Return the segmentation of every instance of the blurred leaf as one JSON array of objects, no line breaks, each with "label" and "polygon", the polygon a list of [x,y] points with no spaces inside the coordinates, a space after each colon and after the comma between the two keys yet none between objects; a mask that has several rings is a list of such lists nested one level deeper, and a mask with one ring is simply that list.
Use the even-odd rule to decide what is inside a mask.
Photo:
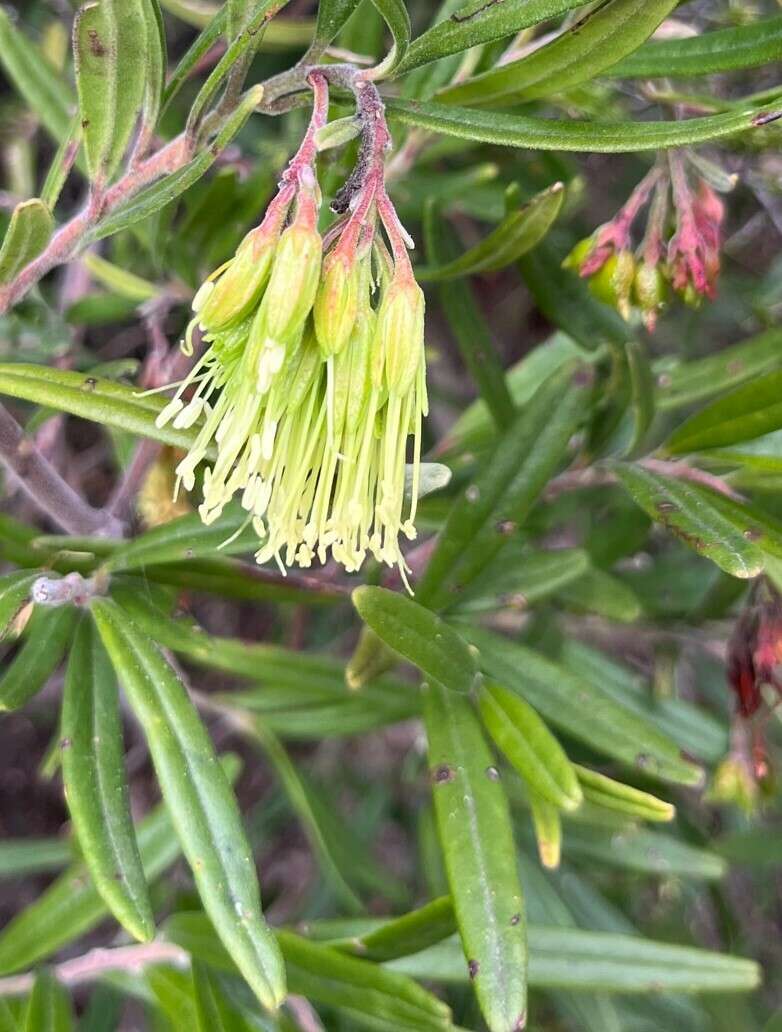
[{"label": "blurred leaf", "polygon": [[174,1029],[191,1030],[197,1026],[197,1011],[194,990],[190,973],[161,965],[147,969],[144,977],[159,1007]]},{"label": "blurred leaf", "polygon": [[748,130],[761,123],[769,115],[769,105],[778,102],[775,96],[764,104],[716,115],[679,120],[612,122],[567,121],[496,112],[480,111],[437,102],[424,102],[390,99],[386,102],[389,114],[403,125],[464,139],[503,146],[544,150],[613,153],[648,150],[693,144],[714,140]]},{"label": "blurred leaf", "polygon": [[639,619],[642,613],[642,606],[636,594],[620,579],[598,568],[591,568],[580,577],[569,582],[557,591],[557,595],[565,604],[578,610],[596,614],[618,622],[631,623]]},{"label": "blurred leaf", "polygon": [[471,702],[435,682],[426,689],[424,719],[428,743],[428,762],[438,830],[464,954],[463,967],[467,969],[490,1032],[510,1032],[523,1026],[526,1012],[526,971],[527,955],[524,904],[516,870],[515,851],[507,800]]},{"label": "blurred leaf", "polygon": [[588,553],[580,549],[558,549],[550,551],[535,551],[509,545],[496,557],[462,594],[455,608],[459,615],[503,608],[524,610],[579,580],[590,568]]},{"label": "blurred leaf", "polygon": [[362,586],[353,592],[352,597],[355,608],[362,619],[389,647],[419,668],[425,678],[432,678],[452,690],[467,693],[474,687],[477,673],[476,665],[469,648],[454,630],[435,614],[399,593],[372,586]]},{"label": "blurred leaf", "polygon": [[555,869],[559,867],[561,854],[562,828],[559,809],[533,790],[529,790],[529,798],[534,831],[539,856],[542,866],[548,869]]},{"label": "blurred leaf", "polygon": [[183,685],[152,641],[142,634],[115,603],[109,600],[95,600],[92,605],[93,617],[133,709],[143,727],[164,798],[169,804],[173,823],[193,873],[199,894],[221,937],[262,1004],[273,1011],[285,997],[284,972],[277,948],[261,913],[257,876],[233,792],[220,766],[207,733]]},{"label": "blurred leaf", "polygon": [[0,9],[0,65],[11,83],[57,143],[62,142],[68,135],[76,102],[70,87],[44,57],[41,52],[15,25],[6,9]]},{"label": "blurred leaf", "polygon": [[689,418],[674,432],[667,442],[667,450],[674,454],[682,454],[709,448],[729,445],[759,437],[782,428],[782,370],[765,374],[712,403]]},{"label": "blurred leaf", "polygon": [[17,617],[29,601],[30,588],[40,572],[18,571],[0,575],[0,641],[8,635]]},{"label": "blurred leaf", "polygon": [[582,797],[575,771],[558,742],[532,707],[519,696],[496,684],[488,682],[479,689],[478,704],[482,720],[492,739],[515,769],[535,792],[555,806],[568,810],[575,809],[580,803]]},{"label": "blurred leaf", "polygon": [[608,0],[575,21],[554,39],[521,58],[441,91],[439,97],[448,103],[507,105],[564,91],[591,79],[637,48],[650,36],[677,5],[677,0]]},{"label": "blurred leaf", "polygon": [[55,608],[35,607],[25,630],[25,640],[10,663],[5,668],[0,679],[0,712],[16,710],[24,706],[36,693],[42,689],[59,665],[71,639],[77,614],[71,607]]},{"label": "blurred leaf", "polygon": [[49,241],[54,227],[54,221],[50,210],[42,200],[36,198],[18,203],[14,209],[0,248],[0,285],[8,283],[28,264],[42,252]]},{"label": "blurred leaf", "polygon": [[251,1032],[252,1027],[237,1008],[233,1007],[216,978],[206,965],[196,962],[192,963],[192,988],[196,1009],[196,1032]]},{"label": "blurred leaf", "polygon": [[505,0],[500,4],[485,0],[469,0],[457,7],[449,17],[442,20],[413,41],[396,73],[403,74],[419,66],[482,44],[508,37],[532,25],[548,20],[584,4],[588,0]]},{"label": "blurred leaf", "polygon": [[625,454],[631,455],[640,449],[654,418],[655,410],[654,379],[646,351],[637,340],[627,340],[625,344],[625,354],[627,363],[630,395],[630,410],[632,414],[632,432]]},{"label": "blurred leaf", "polygon": [[52,972],[45,969],[37,973],[31,995],[28,1002],[24,1027],[25,1032],[71,1032],[74,1028],[74,1017],[70,998],[65,988],[60,985]]},{"label": "blurred leaf", "polygon": [[25,838],[19,839],[6,839],[0,843],[0,877],[7,878],[26,876],[40,872],[61,870],[72,858],[72,846],[69,840],[56,838]]},{"label": "blurred leaf", "polygon": [[127,299],[140,303],[144,302],[156,297],[160,292],[159,288],[154,284],[137,276],[94,253],[89,253],[83,258],[83,263],[95,279],[115,293]]},{"label": "blurred leaf", "polygon": [[533,249],[547,233],[558,215],[565,195],[563,183],[555,183],[504,218],[500,225],[479,243],[453,260],[440,265],[416,267],[416,278],[422,282],[434,282],[497,271],[512,263],[525,253]]},{"label": "blurred leaf", "polygon": [[782,14],[720,29],[700,33],[693,37],[652,40],[608,70],[607,74],[613,77],[671,77],[696,76],[749,68],[782,60]]},{"label": "blurred leaf", "polygon": [[547,379],[509,427],[473,483],[469,484],[452,506],[431,559],[417,587],[417,600],[423,604],[436,608],[446,607],[477,576],[508,541],[511,533],[524,523],[540,493],[563,461],[571,438],[582,419],[591,389],[591,379],[582,368],[569,363]]},{"label": "blurred leaf", "polygon": [[671,804],[659,799],[651,794],[614,780],[603,774],[577,764],[575,768],[585,799],[592,803],[624,814],[629,818],[650,821],[671,821],[675,815],[675,807]]},{"label": "blurred leaf", "polygon": [[611,756],[648,775],[681,784],[700,784],[703,776],[700,768],[682,758],[679,747],[655,727],[652,721],[618,702],[601,686],[582,677],[526,647],[488,631],[471,628],[467,638],[479,648],[479,664],[486,674],[523,697],[550,723],[599,752]]},{"label": "blurred leaf", "polygon": [[150,941],[155,935],[154,918],[130,811],[128,786],[124,765],[122,732],[116,678],[109,659],[89,619],[80,620],[70,652],[63,696],[61,720],[61,750],[63,781],[68,806],[82,853],[96,888],[119,923],[139,941]]},{"label": "blurred leaf", "polygon": [[102,184],[111,178],[122,160],[144,103],[147,80],[147,57],[149,44],[144,9],[149,0],[102,0],[82,6],[76,16],[73,33],[75,69],[82,129],[87,162],[91,179]]},{"label": "blurred leaf", "polygon": [[740,578],[753,578],[763,571],[763,553],[756,543],[754,531],[740,528],[723,514],[721,498],[717,493],[693,483],[654,473],[640,466],[615,465],[615,472],[620,482],[640,507],[653,519],[662,524],[694,550],[710,559],[726,572]]},{"label": "blurred leaf", "polygon": [[609,834],[602,829],[569,823],[565,835],[565,847],[568,856],[637,872],[668,877],[678,876],[686,878],[717,880],[725,875],[727,866],[723,858],[714,852],[696,848],[670,835],[631,826]]},{"label": "blurred leaf", "polygon": [[[657,942],[634,936],[583,931],[570,928],[545,928],[532,925],[529,929],[530,949],[529,977],[531,986],[546,988],[658,994],[662,991],[715,992],[749,991],[757,987],[760,977],[759,968],[754,961],[714,952]],[[424,951],[410,958],[395,960],[388,965],[392,970],[413,973],[417,978],[448,982],[465,982],[467,977],[458,944],[453,940]]]}]

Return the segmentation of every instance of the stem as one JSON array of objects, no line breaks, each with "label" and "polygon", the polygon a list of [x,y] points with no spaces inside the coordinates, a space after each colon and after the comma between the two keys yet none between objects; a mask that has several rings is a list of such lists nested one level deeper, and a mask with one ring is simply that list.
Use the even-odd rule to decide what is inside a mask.
[{"label": "stem", "polygon": [[38,507],[60,528],[70,534],[79,535],[99,535],[113,537],[123,537],[123,525],[116,517],[104,511],[96,510],[86,504],[42,455],[5,408],[0,404],[0,460],[18,478],[21,488]]},{"label": "stem", "polygon": [[[736,501],[744,501],[743,497],[721,478],[680,461],[673,461],[649,458],[639,460],[638,465],[655,473],[699,484]],[[550,502],[563,493],[591,487],[614,485],[617,481],[616,476],[608,469],[592,466],[581,469],[569,470],[551,480],[544,492],[546,500]]]}]

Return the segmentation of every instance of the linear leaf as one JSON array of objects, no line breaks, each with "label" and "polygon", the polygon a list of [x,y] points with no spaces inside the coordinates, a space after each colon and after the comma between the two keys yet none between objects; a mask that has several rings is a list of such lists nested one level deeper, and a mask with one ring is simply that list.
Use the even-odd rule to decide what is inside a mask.
[{"label": "linear leaf", "polygon": [[141,8],[144,24],[146,52],[144,58],[144,89],[140,133],[149,137],[156,127],[161,108],[167,61],[166,41],[162,15],[158,0],[142,0]]},{"label": "linear leaf", "polygon": [[594,749],[659,779],[686,784],[699,784],[704,776],[699,767],[682,758],[679,747],[648,719],[624,706],[597,684],[577,675],[567,668],[526,647],[485,630],[470,627],[468,638],[479,650],[479,664],[486,674],[523,697],[551,724]]},{"label": "linear leaf", "polygon": [[753,439],[782,428],[782,369],[758,377],[705,407],[685,421],[672,435],[665,446],[674,454],[679,454],[732,444]]},{"label": "linear leaf", "polygon": [[109,600],[95,600],[91,612],[133,709],[144,729],[164,798],[169,803],[173,822],[204,905],[250,986],[264,1005],[273,1011],[285,997],[285,984],[281,958],[261,912],[257,875],[234,795],[218,761],[208,735],[180,680],[149,638],[140,632],[117,605]]},{"label": "linear leaf", "polygon": [[721,496],[699,485],[654,473],[640,466],[617,464],[614,468],[618,479],[633,499],[650,517],[663,525],[695,551],[711,560],[722,569],[733,576],[747,579],[757,576],[764,568],[763,552],[755,540],[755,534],[747,530],[743,530],[723,514]]},{"label": "linear leaf", "polygon": [[35,873],[61,870],[72,858],[72,846],[68,840],[57,838],[33,838],[25,837],[20,839],[5,839],[0,845],[0,878],[10,878],[20,876],[28,876]]},{"label": "linear leaf", "polygon": [[61,986],[52,972],[45,969],[37,973],[26,1011],[24,1026],[25,1032],[71,1032],[74,1028],[74,1017],[70,998],[65,988]]},{"label": "linear leaf", "polygon": [[411,31],[410,18],[404,0],[372,0],[373,5],[383,18],[391,33],[393,41],[392,49],[379,67],[384,77],[394,71],[404,58],[411,38]]},{"label": "linear leaf", "polygon": [[526,56],[441,91],[437,98],[447,103],[474,105],[493,104],[507,105],[564,91],[593,78],[641,45],[677,5],[677,0],[605,0],[600,5],[575,22],[554,39]]},{"label": "linear leaf", "polygon": [[440,841],[464,953],[463,965],[468,972],[490,1032],[513,1032],[524,1027],[526,1015],[526,967],[527,955],[524,905],[516,868],[516,856],[506,796],[471,702],[435,682],[426,688],[424,713],[431,783]]},{"label": "linear leaf", "polygon": [[430,902],[415,910],[396,918],[391,919],[358,938],[352,937],[339,947],[374,961],[386,961],[415,953],[447,938],[457,930],[453,904],[449,896],[444,896]]},{"label": "linear leaf", "polygon": [[38,576],[38,572],[32,573],[26,570],[18,570],[0,576],[0,641],[8,635],[16,618],[29,601],[30,588]]},{"label": "linear leaf", "polygon": [[363,586],[353,592],[352,597],[355,608],[364,621],[386,645],[417,666],[425,677],[433,678],[453,690],[466,693],[472,689],[476,680],[477,668],[469,648],[455,631],[434,613],[399,593],[372,586]]},{"label": "linear leaf", "polygon": [[533,708],[518,695],[491,681],[479,688],[478,705],[483,723],[497,747],[534,791],[545,798],[554,806],[568,810],[574,809],[580,804],[582,796],[575,770],[558,742]]},{"label": "linear leaf", "polygon": [[44,686],[59,664],[71,639],[76,617],[75,611],[71,607],[53,608],[36,607],[25,629],[25,640],[11,662],[6,667],[0,679],[0,711],[11,711],[22,707]]},{"label": "linear leaf", "polygon": [[613,77],[684,77],[725,72],[755,67],[782,59],[782,14],[744,24],[700,33],[695,37],[650,41],[606,72]]},{"label": "linear leaf", "polygon": [[580,765],[574,765],[585,799],[590,802],[641,820],[666,822],[672,820],[675,815],[675,807],[671,804],[643,791],[610,778],[603,774]]},{"label": "linear leaf", "polygon": [[321,0],[318,5],[315,38],[316,43],[322,47],[328,46],[338,34],[358,6],[360,0]]},{"label": "linear leaf", "polygon": [[43,56],[40,50],[16,27],[5,9],[0,9],[0,64],[11,83],[57,143],[61,142],[67,137],[76,105],[76,99],[70,87],[64,79]]},{"label": "linear leaf", "polygon": [[117,921],[140,941],[149,941],[155,934],[154,918],[130,811],[127,779],[124,767],[122,734],[116,678],[108,657],[89,620],[85,618],[79,624],[70,653],[63,697],[61,721],[61,750],[64,787],[70,813],[84,858],[96,887]]},{"label": "linear leaf", "polygon": [[525,28],[552,18],[585,4],[588,0],[505,0],[501,5],[491,0],[468,0],[451,13],[449,17],[432,27],[412,42],[404,59],[396,70],[398,76],[415,68],[449,55],[459,53],[472,47],[510,36]]},{"label": "linear leaf", "polygon": [[706,142],[743,132],[772,118],[780,105],[777,97],[763,105],[747,104],[746,108],[716,115],[679,120],[616,122],[582,122],[547,119],[497,112],[486,112],[434,102],[419,102],[391,99],[386,102],[389,114],[404,125],[459,138],[504,146],[542,150],[617,153],[648,150]]},{"label": "linear leaf", "polygon": [[[531,925],[529,929],[530,951],[529,977],[531,985],[537,988],[657,994],[664,991],[691,992],[713,992],[750,991],[759,985],[760,969],[754,961],[710,951],[658,942],[636,936]],[[388,965],[391,969],[434,981],[465,982],[466,978],[458,943],[452,940],[411,957],[393,961]]]},{"label": "linear leaf", "polygon": [[560,211],[564,197],[563,183],[555,183],[515,211],[508,214],[496,228],[479,243],[453,260],[441,265],[417,267],[416,278],[423,282],[435,282],[496,271],[505,267],[536,246],[547,233]]},{"label": "linear leaf", "polygon": [[557,869],[560,864],[562,839],[562,826],[559,809],[533,790],[529,790],[529,800],[533,826],[539,859],[543,867],[553,870]]},{"label": "linear leaf", "polygon": [[417,588],[417,599],[425,605],[441,608],[455,601],[462,589],[476,577],[507,542],[511,533],[524,522],[545,485],[563,461],[571,438],[583,417],[591,390],[591,379],[583,368],[569,363],[546,380],[509,427],[473,483],[469,484],[451,508],[434,552]]},{"label": "linear leaf", "polygon": [[227,9],[224,3],[207,22],[170,74],[163,90],[162,107],[164,111],[188,79],[198,66],[201,60],[219,40],[225,28],[227,17]]},{"label": "linear leaf", "polygon": [[575,825],[571,822],[568,826],[565,839],[568,855],[623,869],[666,877],[678,876],[686,878],[716,880],[724,876],[728,866],[724,859],[716,853],[695,847],[672,836],[630,825],[608,834],[605,829]]},{"label": "linear leaf", "polygon": [[37,197],[17,204],[13,211],[0,248],[0,284],[6,284],[15,277],[19,271],[41,253],[50,239],[54,226],[54,222],[51,212],[46,204]]},{"label": "linear leaf", "polygon": [[580,577],[569,582],[557,591],[557,596],[569,606],[580,611],[590,612],[618,622],[634,622],[642,615],[641,602],[631,588],[618,578],[599,568],[593,568],[588,570]]},{"label": "linear leaf", "polygon": [[560,549],[536,552],[525,548],[509,545],[487,567],[460,596],[454,611],[463,614],[505,608],[523,610],[537,602],[559,592],[583,576],[591,568],[588,553],[580,549]]}]

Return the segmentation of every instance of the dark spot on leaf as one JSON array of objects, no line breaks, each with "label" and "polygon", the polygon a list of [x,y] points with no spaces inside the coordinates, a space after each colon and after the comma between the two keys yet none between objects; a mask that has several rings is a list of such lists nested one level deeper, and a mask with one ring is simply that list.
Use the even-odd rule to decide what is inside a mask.
[{"label": "dark spot on leaf", "polygon": [[191,548],[187,548],[185,551],[184,555],[186,559],[192,559],[194,556],[194,550]]},{"label": "dark spot on leaf", "polygon": [[83,382],[82,389],[88,391],[92,391],[97,385],[97,379],[93,377],[87,377]]},{"label": "dark spot on leaf", "polygon": [[72,744],[72,740],[67,737],[63,737],[60,742],[60,748],[64,750],[70,748]]},{"label": "dark spot on leaf", "polygon": [[488,766],[485,772],[487,777],[491,780],[496,782],[500,780],[500,774],[498,770],[495,766]]},{"label": "dark spot on leaf", "polygon": [[511,535],[517,530],[517,523],[511,520],[502,520],[496,524],[496,530],[501,534],[506,536]]},{"label": "dark spot on leaf", "polygon": [[88,32],[89,48],[94,57],[103,57],[106,53],[106,49],[102,43],[98,34],[97,30],[91,28]]},{"label": "dark spot on leaf", "polygon": [[743,361],[737,359],[729,363],[727,367],[727,371],[732,375],[736,375],[742,372],[744,368],[744,364]]},{"label": "dark spot on leaf", "polygon": [[471,980],[476,978],[479,972],[480,966],[478,961],[474,959],[470,959],[468,962],[468,973]]},{"label": "dark spot on leaf", "polygon": [[521,918],[521,913],[515,913],[510,920],[510,925],[515,927],[520,924]]},{"label": "dark spot on leaf", "polygon": [[441,764],[433,770],[431,777],[433,784],[439,784],[450,783],[455,779],[456,773],[454,768],[446,764]]},{"label": "dark spot on leaf", "polygon": [[758,528],[751,527],[746,529],[743,533],[744,538],[750,541],[756,541],[762,538],[762,531]]},{"label": "dark spot on leaf", "polygon": [[782,118],[782,111],[773,112],[760,113],[753,118],[751,124],[754,127],[763,126]]},{"label": "dark spot on leaf", "polygon": [[651,759],[649,755],[644,753],[640,753],[636,756],[635,761],[636,765],[640,768],[643,769],[648,767]]},{"label": "dark spot on leaf", "polygon": [[90,121],[89,119],[85,119],[81,121],[81,125],[83,129],[85,129],[90,125]]},{"label": "dark spot on leaf", "polygon": [[594,381],[594,374],[591,368],[587,366],[582,366],[576,370],[572,378],[572,384],[577,387],[583,387],[590,386]]},{"label": "dark spot on leaf", "polygon": [[655,503],[655,507],[659,513],[666,513],[678,511],[678,508],[676,504],[670,501],[664,500],[660,500]]}]

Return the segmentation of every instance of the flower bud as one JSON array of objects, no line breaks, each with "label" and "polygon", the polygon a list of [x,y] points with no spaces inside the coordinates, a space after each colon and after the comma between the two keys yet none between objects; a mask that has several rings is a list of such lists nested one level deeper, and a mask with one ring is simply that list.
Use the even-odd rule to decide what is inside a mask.
[{"label": "flower bud", "polygon": [[610,256],[599,270],[589,281],[589,290],[601,301],[617,309],[624,318],[628,318],[630,311],[630,295],[635,275],[636,262],[631,251],[624,250]]},{"label": "flower bud", "polygon": [[594,236],[590,236],[579,241],[573,248],[561,263],[562,268],[571,269],[578,271],[592,250],[594,245]]},{"label": "flower bud", "polygon": [[665,278],[659,265],[643,261],[638,265],[633,282],[633,297],[643,314],[647,326],[650,330],[654,329],[657,314],[665,305],[667,291]]},{"label": "flower bud", "polygon": [[318,286],[321,264],[321,239],[316,230],[300,222],[295,222],[282,233],[275,254],[269,282],[258,312],[266,335],[272,343],[285,346],[289,340],[304,323],[312,308]]},{"label": "flower bud", "polygon": [[746,813],[751,814],[757,809],[759,798],[759,787],[748,764],[742,757],[729,755],[718,765],[705,797],[709,802],[735,805]]},{"label": "flower bud", "polygon": [[315,299],[313,315],[317,339],[324,358],[340,353],[349,340],[358,311],[358,299],[361,270],[354,256],[349,256],[333,251],[324,261],[321,279]]},{"label": "flower bud", "polygon": [[200,290],[193,301],[200,325],[208,332],[215,332],[225,328],[246,317],[255,306],[268,279],[277,241],[277,234],[261,233],[257,228],[245,237],[226,270],[203,296]]},{"label": "flower bud", "polygon": [[376,386],[385,385],[390,393],[401,395],[407,392],[412,385],[419,368],[424,345],[424,296],[420,287],[412,279],[397,277],[391,283],[381,303],[378,314],[374,341],[373,380]]}]

